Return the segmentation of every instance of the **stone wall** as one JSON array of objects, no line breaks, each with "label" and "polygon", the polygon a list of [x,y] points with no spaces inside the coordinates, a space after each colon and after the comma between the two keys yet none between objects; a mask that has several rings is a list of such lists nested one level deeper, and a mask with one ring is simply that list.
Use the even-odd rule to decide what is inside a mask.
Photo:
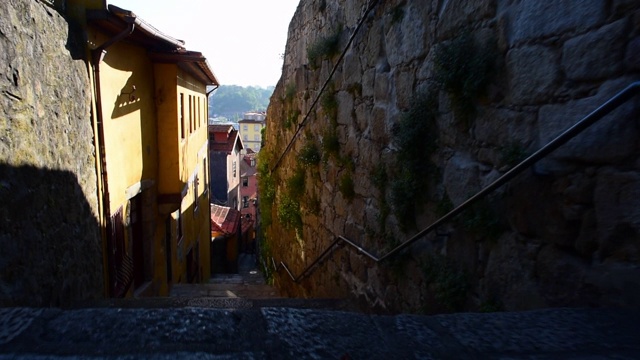
[{"label": "stone wall", "polygon": [[67,304],[76,300],[102,296],[102,249],[98,219],[95,162],[91,121],[90,84],[86,66],[82,59],[77,59],[77,54],[82,54],[82,42],[76,38],[69,25],[57,12],[41,2],[29,0],[9,0],[0,2],[0,133],[0,227],[0,306],[15,305],[43,306]]},{"label": "stone wall", "polygon": [[[295,135],[292,146],[272,173],[262,171],[261,210],[273,219],[264,234],[274,259],[286,262],[297,275],[341,234],[380,255],[405,240],[463,201],[634,81],[640,80],[640,3],[627,0],[589,0],[576,7],[562,0],[402,1],[375,2],[344,56],[340,56],[366,8],[367,1],[302,0],[290,25],[281,80],[275,90],[268,111],[266,146],[259,158],[273,166]],[[557,306],[637,305],[640,298],[640,228],[639,101],[638,96],[465,213],[430,234],[392,260],[377,265],[351,249],[340,247],[300,284],[293,284],[284,271],[275,272],[275,282],[284,293],[296,296],[349,296],[379,310],[429,312],[465,310],[510,310]],[[265,204],[265,180],[270,180],[276,196]],[[425,151],[408,159],[405,154],[424,147]],[[309,161],[314,146],[321,161]],[[412,123],[417,137],[401,128]]]}]

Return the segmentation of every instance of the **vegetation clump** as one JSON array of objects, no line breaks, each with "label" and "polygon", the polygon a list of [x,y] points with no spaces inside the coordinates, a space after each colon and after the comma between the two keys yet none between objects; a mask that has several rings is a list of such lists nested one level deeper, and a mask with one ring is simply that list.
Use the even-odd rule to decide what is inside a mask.
[{"label": "vegetation clump", "polygon": [[332,34],[319,38],[307,48],[307,57],[311,68],[316,70],[321,65],[319,64],[322,59],[328,59],[338,54],[340,50],[339,45],[341,35],[342,31],[340,26],[337,31]]},{"label": "vegetation clump", "polygon": [[339,104],[333,91],[333,86],[330,86],[322,97],[321,100],[321,107],[324,113],[333,125],[334,122],[337,126],[338,108]]},{"label": "vegetation clump", "polygon": [[290,197],[298,202],[302,198],[305,192],[305,187],[306,173],[304,167],[297,167],[292,177],[287,180],[287,192]]},{"label": "vegetation clump", "polygon": [[285,89],[285,95],[284,99],[285,103],[291,104],[293,101],[295,97],[296,93],[296,87],[295,83],[288,83]]},{"label": "vegetation clump", "polygon": [[344,198],[349,201],[353,200],[355,194],[354,183],[350,172],[346,172],[341,176],[338,188]]},{"label": "vegetation clump", "polygon": [[301,113],[299,109],[295,108],[297,109],[292,109],[288,111],[283,124],[283,127],[288,130],[293,126],[291,125],[297,124],[298,119]]},{"label": "vegetation clump", "polygon": [[479,47],[469,33],[464,34],[452,40],[437,47],[434,60],[435,79],[448,94],[457,117],[468,123],[475,113],[475,100],[485,93],[495,71],[495,63],[497,56],[497,47],[494,40]]},{"label": "vegetation clump", "polygon": [[399,122],[394,125],[393,132],[393,140],[398,149],[397,153],[398,163],[402,165],[395,171],[397,175],[392,184],[391,191],[391,200],[396,217],[402,229],[406,231],[415,225],[415,219],[419,204],[423,201],[432,167],[430,159],[431,155],[436,149],[438,135],[436,125],[437,105],[437,91],[431,88],[415,95],[409,110],[403,114]]},{"label": "vegetation clump", "polygon": [[258,186],[260,196],[259,201],[259,206],[262,222],[266,228],[272,223],[271,211],[276,197],[276,181],[272,175],[269,166],[271,155],[268,151],[263,151],[257,156]]},{"label": "vegetation clump", "polygon": [[466,272],[458,268],[450,261],[446,257],[439,255],[430,255],[422,261],[421,266],[426,282],[431,285],[431,289],[433,289],[436,301],[450,311],[461,311],[465,304],[470,286],[468,276]]},{"label": "vegetation clump", "polygon": [[280,200],[278,207],[278,219],[282,225],[286,229],[290,229],[301,230],[303,225],[299,202],[295,200],[291,197],[289,195],[285,194]]},{"label": "vegetation clump", "polygon": [[394,24],[401,22],[403,20],[405,13],[404,9],[402,4],[396,6],[390,11],[391,19],[391,23]]},{"label": "vegetation clump", "polygon": [[321,160],[321,155],[317,145],[314,141],[308,141],[301,150],[298,156],[298,160],[301,165],[308,167],[314,166],[319,164]]},{"label": "vegetation clump", "polygon": [[460,222],[466,231],[483,239],[494,242],[504,233],[505,227],[501,222],[499,217],[496,212],[491,206],[489,201],[485,199],[474,204],[462,214]]}]

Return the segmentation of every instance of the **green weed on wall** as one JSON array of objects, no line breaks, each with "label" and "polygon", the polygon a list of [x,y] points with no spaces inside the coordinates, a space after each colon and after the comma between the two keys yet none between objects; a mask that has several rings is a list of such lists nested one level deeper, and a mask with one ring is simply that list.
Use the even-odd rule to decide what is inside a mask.
[{"label": "green weed on wall", "polygon": [[438,135],[436,123],[436,118],[438,106],[437,99],[437,91],[431,88],[415,94],[410,108],[393,127],[393,140],[397,148],[397,166],[394,177],[391,183],[391,201],[394,214],[398,220],[402,230],[406,231],[415,226],[415,218],[419,208],[419,204],[425,200],[430,174],[433,167],[430,160],[431,156],[436,149]]},{"label": "green weed on wall", "polygon": [[324,59],[329,59],[336,55],[340,52],[339,44],[342,31],[342,26],[339,26],[335,32],[329,35],[319,38],[307,48],[307,58],[311,69],[316,69],[320,67],[320,62]]},{"label": "green weed on wall", "polygon": [[456,117],[468,124],[475,114],[475,100],[484,94],[495,72],[495,64],[497,56],[497,46],[493,40],[481,45],[477,45],[470,33],[463,33],[462,35],[448,42],[441,44],[436,48],[434,62],[434,71],[436,80],[444,91],[448,94]]}]

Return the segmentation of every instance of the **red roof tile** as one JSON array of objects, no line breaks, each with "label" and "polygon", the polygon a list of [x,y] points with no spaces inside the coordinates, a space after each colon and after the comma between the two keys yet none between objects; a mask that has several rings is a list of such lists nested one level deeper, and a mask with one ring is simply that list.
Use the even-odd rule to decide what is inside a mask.
[{"label": "red roof tile", "polygon": [[[216,141],[219,137],[210,138],[209,146],[211,151],[216,151],[230,153],[232,152],[237,141],[239,141],[239,136],[238,131],[232,129],[228,134],[226,141],[222,142],[220,141]],[[210,133],[219,133],[221,132],[215,131],[210,131]],[[214,126],[221,126],[219,125],[211,125]],[[242,145],[239,147],[242,148]]]},{"label": "red roof tile", "polygon": [[240,219],[241,215],[239,211],[228,207],[218,206],[220,205],[211,204],[211,215],[212,227],[228,235],[232,235],[237,233],[238,226]]},{"label": "red roof tile", "polygon": [[229,133],[233,127],[231,124],[217,124],[213,125],[209,125],[208,128],[209,132],[222,132]]}]

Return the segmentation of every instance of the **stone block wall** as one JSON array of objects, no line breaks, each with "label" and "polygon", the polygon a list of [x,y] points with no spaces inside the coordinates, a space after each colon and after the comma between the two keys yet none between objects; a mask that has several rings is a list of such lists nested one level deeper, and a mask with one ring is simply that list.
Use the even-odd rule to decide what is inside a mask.
[{"label": "stone block wall", "polygon": [[[275,180],[276,197],[270,207],[273,223],[265,229],[265,237],[276,260],[286,262],[297,275],[341,234],[380,255],[437,219],[442,209],[457,205],[507,171],[518,160],[530,154],[631,83],[639,80],[640,3],[624,0],[588,0],[577,6],[565,1],[504,0],[458,1],[387,1],[383,2],[303,0],[291,23],[281,79],[269,104],[266,145],[259,157],[277,159],[295,136],[292,146],[270,178]],[[636,305],[640,299],[640,229],[638,206],[640,99],[635,98],[467,212],[445,225],[387,263],[376,264],[351,249],[340,247],[300,284],[293,284],[284,271],[276,272],[275,279],[282,292],[296,296],[349,296],[382,311],[438,312],[464,310],[515,310],[554,306]],[[422,201],[415,209],[416,226],[403,230],[392,205],[391,184],[399,182],[399,148],[393,132],[411,108],[412,97],[438,80],[437,49],[468,35],[480,49],[486,48],[493,57],[493,73],[485,90],[473,97],[473,112],[463,120],[446,88],[437,87],[435,151],[421,159],[431,166],[429,177],[419,184]],[[283,226],[278,216],[287,216],[282,200],[291,194],[289,180],[300,174],[299,156],[310,142],[317,145],[324,160],[304,169],[304,193],[298,207],[303,226],[294,229]],[[368,4],[375,3],[342,59],[337,51],[312,64],[307,49],[338,33],[340,50],[345,48]],[[374,173],[386,168],[389,184],[381,190]],[[327,145],[337,138],[339,152],[327,153]],[[326,104],[327,93],[337,103],[335,110]],[[472,54],[455,58],[463,63],[472,60]],[[324,92],[320,90],[338,64]],[[354,192],[345,191],[349,178]]]},{"label": "stone block wall", "polygon": [[83,53],[81,33],[74,33],[64,18],[46,4],[29,0],[8,0],[0,3],[0,107],[0,241],[0,306],[35,306],[66,305],[75,300],[99,297],[103,294],[102,265],[102,248],[99,225],[90,95],[91,87],[86,65],[77,55]]}]

